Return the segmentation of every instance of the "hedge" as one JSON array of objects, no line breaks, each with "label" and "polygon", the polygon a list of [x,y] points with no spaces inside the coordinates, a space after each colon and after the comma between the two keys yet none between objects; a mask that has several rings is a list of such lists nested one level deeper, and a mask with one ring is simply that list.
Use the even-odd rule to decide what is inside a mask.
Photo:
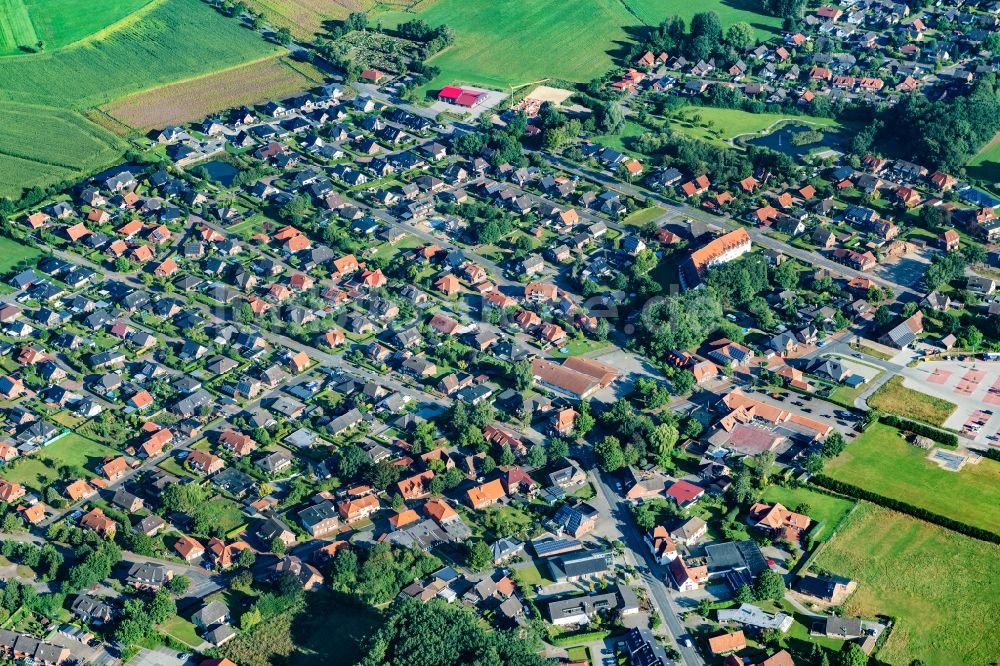
[{"label": "hedge", "polygon": [[823,474],[812,476],[811,481],[817,485],[861,500],[866,500],[879,505],[940,526],[976,539],[992,543],[1000,544],[1000,535],[988,530],[972,526],[896,499],[889,498],[852,484],[839,481]]},{"label": "hedge", "polygon": [[956,434],[938,429],[921,423],[905,419],[892,414],[882,414],[879,418],[881,423],[930,439],[948,447],[955,448],[958,446],[958,438]]},{"label": "hedge", "polygon": [[987,458],[996,461],[1000,462],[1000,449],[991,447],[985,451],[983,455]]},{"label": "hedge", "polygon": [[599,630],[597,631],[584,632],[554,637],[548,641],[555,646],[569,646],[594,642],[607,638],[612,633],[607,630]]}]

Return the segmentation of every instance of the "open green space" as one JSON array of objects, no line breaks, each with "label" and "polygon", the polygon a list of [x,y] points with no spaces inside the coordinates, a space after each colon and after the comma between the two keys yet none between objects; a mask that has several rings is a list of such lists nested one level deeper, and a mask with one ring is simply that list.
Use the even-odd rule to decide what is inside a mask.
[{"label": "open green space", "polygon": [[656,220],[667,212],[658,206],[652,206],[637,211],[626,216],[622,223],[638,227],[643,227],[648,223]]},{"label": "open green space", "polygon": [[1000,630],[1000,616],[995,611],[995,602],[1000,596],[1000,547],[970,538],[899,513],[864,502],[835,537],[825,545],[813,568],[858,580],[858,589],[845,605],[844,614],[850,616],[892,616],[899,621],[877,655],[879,663],[906,666],[914,659],[920,659],[930,666],[948,666],[955,664],[991,663],[998,657],[995,637]]},{"label": "open green space", "polygon": [[[763,34],[780,28],[780,19],[759,14],[752,2],[713,0],[696,4],[673,0],[519,0],[515,2],[497,2],[493,0],[438,0],[415,15],[434,25],[445,23],[456,30],[456,42],[429,62],[442,69],[442,74],[429,85],[430,90],[451,83],[473,83],[504,89],[549,79],[585,82],[603,74],[626,55],[639,30],[657,24],[669,15],[678,14],[687,21],[697,12],[712,10],[718,12],[725,26],[737,21],[748,21]],[[388,12],[374,17],[388,27],[414,18],[414,13]]]},{"label": "open green space", "polygon": [[532,560],[526,564],[513,567],[517,577],[525,586],[532,588],[536,585],[546,585],[554,583],[549,577],[550,575],[549,569],[546,563],[540,560]]},{"label": "open green space", "polygon": [[202,638],[198,636],[195,626],[190,620],[185,619],[178,615],[173,615],[165,622],[160,626],[160,630],[165,634],[196,649],[203,642]]},{"label": "open green space", "polygon": [[926,459],[927,451],[907,442],[895,428],[877,422],[847,446],[843,453],[826,465],[825,473],[835,479],[862,487],[873,492],[914,505],[967,524],[1000,533],[1000,463],[984,458],[977,464],[963,466],[959,472],[947,471]]},{"label": "open green space", "polygon": [[0,237],[0,276],[9,272],[23,263],[34,259],[40,256],[41,252],[36,248],[28,246],[6,237]]},{"label": "open green space", "polygon": [[787,508],[794,511],[802,511],[811,518],[816,525],[809,534],[814,541],[822,541],[828,539],[832,531],[843,519],[855,503],[850,499],[832,496],[806,487],[790,487],[771,485],[764,491],[763,500],[769,503],[780,503]]},{"label": "open green space", "polygon": [[899,376],[894,376],[874,393],[867,401],[869,406],[878,410],[921,421],[937,426],[942,426],[955,410],[958,405],[943,399],[934,397],[903,386],[903,378]]},{"label": "open green space", "polygon": [[335,663],[356,664],[363,655],[362,648],[365,639],[378,628],[382,620],[381,614],[371,607],[359,605],[332,592],[322,591],[308,596],[306,607],[293,623],[292,634],[296,647],[292,663],[308,666],[322,666]]},{"label": "open green space", "polygon": [[1000,183],[1000,133],[971,159],[965,171],[972,178],[982,180],[990,184]]},{"label": "open green space", "polygon": [[[95,33],[66,47],[34,54],[0,58],[0,196],[17,196],[23,188],[48,185],[106,167],[119,158],[125,146],[110,133],[76,113],[138,91],[214,72],[264,57],[280,49],[198,0],[157,0],[144,7],[138,0],[117,3],[101,2],[97,17],[81,18],[94,2],[86,5],[80,0],[57,0],[51,13],[52,30],[70,37],[98,29]],[[129,17],[101,30],[95,26],[112,15],[125,15]]]},{"label": "open green space", "polygon": [[812,116],[802,116],[777,113],[766,113],[756,114],[741,110],[711,107],[688,107],[681,112],[680,119],[671,122],[671,128],[687,136],[704,140],[719,145],[728,145],[728,141],[738,136],[764,132],[782,122],[789,121],[821,127],[837,127],[838,123],[835,119]]},{"label": "open green space", "polygon": [[97,477],[97,469],[105,457],[118,455],[116,451],[102,444],[73,433],[69,433],[38,451],[7,464],[0,472],[0,476],[10,481],[17,482],[37,493],[43,493],[47,487],[54,484],[62,478],[60,470],[67,467],[71,472],[68,479]]}]

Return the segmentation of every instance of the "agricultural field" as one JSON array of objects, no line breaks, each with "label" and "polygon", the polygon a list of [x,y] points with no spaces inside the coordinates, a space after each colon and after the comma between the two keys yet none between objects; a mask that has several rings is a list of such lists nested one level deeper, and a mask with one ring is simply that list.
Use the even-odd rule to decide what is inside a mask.
[{"label": "agricultural field", "polygon": [[374,0],[249,0],[247,4],[253,9],[262,13],[267,21],[275,26],[288,28],[294,37],[300,39],[311,39],[314,34],[323,32],[325,21],[343,19],[353,12],[370,10],[375,3]]},{"label": "agricultural field", "polygon": [[844,615],[896,617],[898,623],[877,655],[879,662],[897,666],[907,666],[913,659],[921,659],[929,666],[993,663],[1000,656],[995,638],[1000,629],[1000,616],[995,611],[995,600],[1000,597],[1000,547],[968,537],[868,503],[862,503],[835,537],[825,545],[813,565],[814,569],[849,577],[859,582],[859,588],[844,606]]},{"label": "agricultural field", "polygon": [[825,472],[834,479],[853,484],[888,497],[905,502],[974,526],[1000,533],[1000,463],[985,458],[975,465],[966,464],[959,472],[947,471],[925,458],[928,452],[906,442],[895,428],[878,423],[871,426],[846,447],[843,453],[826,465]]},{"label": "agricultural field", "polygon": [[134,94],[105,105],[101,109],[125,125],[144,131],[197,120],[222,110],[241,105],[249,105],[272,99],[291,95],[322,82],[322,74],[310,64],[294,62],[283,56],[273,56],[266,59],[181,82],[168,85]]},{"label": "agricultural field", "polygon": [[0,55],[21,54],[36,50],[39,42],[43,44],[43,51],[51,51],[90,38],[120,21],[130,17],[137,11],[150,4],[151,0],[122,0],[95,2],[91,0],[0,0]]},{"label": "agricultural field", "polygon": [[[134,92],[230,68],[277,53],[281,48],[267,42],[235,21],[222,16],[199,0],[156,0],[110,27],[64,48],[33,55],[0,57],[0,196],[17,197],[25,187],[48,185],[104,168],[120,157],[125,145],[105,129],[86,119],[79,112]],[[61,29],[69,31],[71,20],[90,9],[78,0],[59,0],[64,22]],[[136,6],[137,0],[119,6]],[[82,23],[72,30],[83,31]]]},{"label": "agricultural field", "polygon": [[92,478],[96,476],[96,469],[105,457],[117,455],[116,451],[104,445],[74,433],[69,433],[36,452],[8,465],[0,474],[5,479],[18,482],[34,492],[43,495],[45,489],[61,478],[60,469],[67,466],[71,471],[70,478]]},{"label": "agricultural field", "polygon": [[901,376],[894,376],[867,399],[868,405],[873,408],[898,415],[907,418],[922,421],[937,426],[942,426],[957,408],[956,404],[940,398],[933,397],[916,390],[905,387]]},{"label": "agricultural field", "polygon": [[993,185],[1000,183],[1000,133],[972,158],[966,170],[969,177],[984,181],[988,184]]},{"label": "agricultural field", "polygon": [[[558,0],[526,0],[498,3],[493,0],[438,0],[428,6],[425,2],[416,8],[416,15],[433,25],[446,23],[457,31],[457,43],[429,61],[442,69],[442,75],[428,86],[430,90],[448,83],[470,83],[505,89],[551,78],[582,82],[603,74],[622,57],[637,28],[656,25],[669,15],[678,14],[688,21],[696,12],[713,10],[719,13],[724,25],[746,20],[763,35],[780,27],[780,19],[765,16],[754,11],[752,3],[714,0],[704,3],[687,3],[677,0],[581,0],[569,3]],[[374,15],[373,19],[389,26],[414,18],[414,13],[392,11]]]}]

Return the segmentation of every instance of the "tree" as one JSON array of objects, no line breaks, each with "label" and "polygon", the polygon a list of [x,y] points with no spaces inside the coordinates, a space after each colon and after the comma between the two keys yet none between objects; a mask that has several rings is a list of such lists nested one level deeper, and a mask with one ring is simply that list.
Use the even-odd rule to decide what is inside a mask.
[{"label": "tree", "polygon": [[823,441],[821,449],[821,454],[824,458],[831,459],[836,457],[844,450],[846,443],[842,434],[838,431],[834,431]]},{"label": "tree", "polygon": [[595,424],[595,419],[591,412],[589,401],[581,401],[578,411],[579,412],[574,425],[574,435],[578,438],[583,438],[588,434]]},{"label": "tree", "polygon": [[342,480],[351,480],[366,468],[370,463],[370,459],[366,452],[357,444],[351,443],[341,448],[339,457],[337,463],[338,474]]},{"label": "tree", "polygon": [[486,475],[490,474],[497,468],[497,464],[493,457],[487,455],[482,459],[481,469],[482,473]]},{"label": "tree", "polygon": [[502,447],[500,461],[500,465],[504,467],[509,467],[515,465],[515,456],[509,444],[506,444]]},{"label": "tree", "polygon": [[838,666],[866,666],[869,662],[869,657],[864,651],[859,644],[852,642],[845,642],[837,656],[837,660]]},{"label": "tree", "polygon": [[753,457],[753,465],[754,475],[760,485],[763,486],[767,484],[776,458],[773,451],[764,451]]},{"label": "tree", "polygon": [[185,593],[190,587],[190,577],[183,575],[176,575],[168,581],[166,587],[173,595],[180,595]]},{"label": "tree", "polygon": [[758,601],[775,600],[779,600],[783,598],[785,593],[785,585],[783,577],[779,574],[770,570],[766,570],[759,575],[755,585],[755,596]]},{"label": "tree", "polygon": [[236,561],[238,566],[243,569],[251,569],[256,562],[256,554],[250,548],[242,548]]},{"label": "tree", "polygon": [[159,624],[165,621],[170,617],[176,614],[176,605],[174,600],[171,595],[169,590],[165,588],[161,588],[154,595],[148,606],[148,614],[153,624]]},{"label": "tree", "polygon": [[803,468],[810,474],[814,475],[822,473],[824,466],[824,458],[817,454],[813,453],[806,458],[803,464]]},{"label": "tree", "polygon": [[280,27],[275,33],[275,38],[278,43],[285,46],[289,45],[291,42],[291,35],[290,30],[286,27]]},{"label": "tree", "polygon": [[751,603],[755,600],[754,592],[750,585],[743,583],[737,591],[735,598],[737,602],[742,604]]},{"label": "tree", "polygon": [[739,52],[745,51],[756,43],[756,34],[752,26],[745,22],[738,22],[731,25],[726,32],[726,41],[730,47]]},{"label": "tree", "polygon": [[468,567],[475,571],[483,571],[492,566],[493,562],[492,550],[486,542],[479,539],[466,542],[466,559]]},{"label": "tree", "polygon": [[515,390],[520,391],[524,391],[532,386],[534,379],[531,362],[524,360],[514,363],[511,369],[512,380]]},{"label": "tree", "polygon": [[286,552],[287,547],[284,541],[279,537],[281,536],[276,536],[271,540],[270,545],[271,552],[280,557]]},{"label": "tree", "polygon": [[748,506],[756,501],[756,491],[753,486],[749,472],[745,468],[741,468],[734,474],[732,483],[728,491],[732,500],[741,506]]},{"label": "tree", "polygon": [[544,446],[541,444],[534,444],[529,450],[526,461],[528,466],[532,468],[539,468],[545,465],[546,461],[546,452]]},{"label": "tree", "polygon": [[599,467],[606,472],[613,472],[625,466],[626,461],[624,453],[619,440],[615,436],[608,435],[594,446],[594,452],[597,457]]}]

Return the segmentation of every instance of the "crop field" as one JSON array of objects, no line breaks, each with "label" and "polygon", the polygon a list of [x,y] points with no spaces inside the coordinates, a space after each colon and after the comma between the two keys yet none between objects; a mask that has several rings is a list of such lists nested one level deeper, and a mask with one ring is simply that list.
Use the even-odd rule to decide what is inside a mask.
[{"label": "crop field", "polygon": [[928,395],[916,390],[905,387],[901,376],[894,376],[874,393],[867,401],[869,406],[882,411],[925,422],[937,426],[941,426],[957,408],[956,404],[946,400]]},{"label": "crop field", "polygon": [[294,94],[322,82],[322,74],[308,63],[293,63],[281,55],[185,81],[172,84],[134,94],[103,106],[102,110],[123,123],[139,130],[147,130],[197,120],[224,109],[257,103]]},{"label": "crop field", "polygon": [[954,664],[985,664],[995,662],[1000,656],[1000,648],[995,638],[1000,630],[1000,614],[996,613],[995,602],[1000,596],[1000,547],[968,537],[868,503],[862,503],[835,537],[827,543],[815,561],[814,568],[858,580],[858,589],[844,606],[844,614],[851,616],[895,616],[898,623],[877,655],[879,663],[906,666],[914,659],[921,659],[929,666],[950,666]]},{"label": "crop field", "polygon": [[[139,91],[231,68],[278,53],[281,47],[265,42],[260,36],[225,17],[198,0],[156,0],[147,4],[134,0],[118,3],[102,2],[97,10],[105,19],[84,18],[91,7],[82,0],[54,0],[61,13],[52,12],[50,29],[82,38],[71,45],[37,54],[0,58],[0,196],[17,196],[23,188],[51,184],[108,166],[121,155],[124,145],[109,132],[76,113]],[[87,37],[82,33],[111,18],[111,3],[119,14],[129,7],[142,9]]]},{"label": "crop field", "polygon": [[0,0],[0,53],[16,53],[23,47],[33,48],[38,41],[31,18],[23,0]]},{"label": "crop field", "polygon": [[249,0],[248,5],[263,14],[268,22],[279,27],[287,27],[295,38],[310,39],[315,33],[323,32],[323,21],[343,19],[353,12],[370,10],[374,0]]},{"label": "crop field", "polygon": [[[416,7],[416,15],[434,25],[446,23],[457,31],[456,43],[429,61],[443,70],[441,76],[429,85],[430,90],[448,83],[473,83],[502,89],[551,78],[582,82],[603,74],[627,52],[637,28],[657,24],[669,15],[678,14],[688,22],[695,12],[713,10],[719,13],[725,26],[740,20],[749,22],[760,31],[775,31],[781,20],[755,13],[752,2],[712,0],[700,4],[673,0],[519,0],[515,2],[496,2],[492,0],[438,0],[432,4]],[[375,15],[374,19],[390,26],[414,18],[414,13],[392,11]]]},{"label": "crop field", "polygon": [[963,466],[959,472],[946,471],[924,457],[928,452],[906,442],[896,429],[883,424],[874,424],[848,445],[844,452],[826,465],[825,472],[832,478],[863,487],[873,492],[908,503],[974,526],[1000,533],[1000,463],[984,458],[977,464]]},{"label": "crop field", "polygon": [[[44,42],[46,52],[89,38],[133,14],[150,3],[151,0],[20,0],[24,5],[31,20],[36,39]],[[17,3],[19,0],[3,0]]]}]

